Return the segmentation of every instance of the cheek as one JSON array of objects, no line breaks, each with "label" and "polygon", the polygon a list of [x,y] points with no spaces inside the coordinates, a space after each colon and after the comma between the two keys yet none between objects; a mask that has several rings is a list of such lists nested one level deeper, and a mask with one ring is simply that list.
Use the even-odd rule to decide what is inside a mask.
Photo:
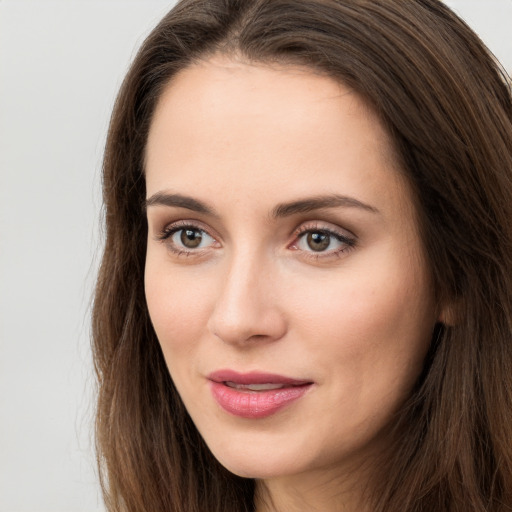
[{"label": "cheek", "polygon": [[181,272],[174,272],[170,269],[162,271],[148,259],[145,274],[145,292],[148,309],[152,323],[167,360],[170,352],[175,356],[188,353],[199,340],[206,324],[213,301],[209,296],[213,287],[205,283],[201,283],[192,275],[183,276]]},{"label": "cheek", "polygon": [[[302,325],[305,330],[304,339],[309,339],[312,360],[317,368],[322,368],[322,381],[328,394],[325,404],[317,414],[331,419],[324,434],[335,439],[351,439],[356,444],[365,442],[375,436],[383,426],[387,425],[394,413],[408,397],[422,370],[434,323],[428,294],[404,279],[379,279],[375,276],[361,275],[353,281],[346,279],[336,287],[336,291],[309,298],[308,302],[316,307],[303,310]],[[333,454],[337,450],[336,443],[331,447]],[[311,340],[316,340],[315,346],[311,347]],[[333,414],[333,404],[337,404],[336,410]]]},{"label": "cheek", "polygon": [[301,320],[303,340],[316,340],[316,351],[323,360],[323,364],[338,367],[333,377],[356,392],[382,387],[388,389],[398,386],[402,391],[410,387],[421,371],[435,321],[433,301],[421,269],[408,261],[399,261],[391,266],[381,259],[374,267],[375,271],[351,272],[326,282],[318,288],[310,288],[297,306],[297,315]]}]

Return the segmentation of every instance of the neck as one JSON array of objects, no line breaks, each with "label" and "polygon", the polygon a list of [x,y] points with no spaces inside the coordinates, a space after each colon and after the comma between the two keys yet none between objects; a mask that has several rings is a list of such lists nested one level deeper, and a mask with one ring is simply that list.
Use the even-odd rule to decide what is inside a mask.
[{"label": "neck", "polygon": [[256,481],[255,506],[256,512],[370,512],[369,508],[365,501],[363,493],[365,479],[359,471],[350,474],[348,478],[342,478],[329,474],[323,473],[308,472],[307,474],[282,477]]}]

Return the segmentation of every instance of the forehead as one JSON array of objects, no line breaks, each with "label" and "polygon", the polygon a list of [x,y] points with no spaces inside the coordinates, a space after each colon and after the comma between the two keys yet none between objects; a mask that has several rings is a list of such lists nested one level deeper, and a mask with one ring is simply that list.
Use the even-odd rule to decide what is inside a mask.
[{"label": "forehead", "polygon": [[317,194],[333,193],[333,188],[342,188],[335,192],[357,194],[367,203],[372,195],[385,196],[395,188],[403,186],[389,136],[379,118],[357,93],[337,81],[308,69],[294,66],[257,64],[236,61],[223,57],[216,57],[193,65],[177,74],[166,87],[157,105],[150,129],[146,151],[146,171],[148,194],[171,188],[189,187],[193,184],[196,191],[209,196],[220,186],[236,188],[241,198],[244,191],[266,197],[279,190],[282,201],[307,193],[307,187],[314,187]]}]

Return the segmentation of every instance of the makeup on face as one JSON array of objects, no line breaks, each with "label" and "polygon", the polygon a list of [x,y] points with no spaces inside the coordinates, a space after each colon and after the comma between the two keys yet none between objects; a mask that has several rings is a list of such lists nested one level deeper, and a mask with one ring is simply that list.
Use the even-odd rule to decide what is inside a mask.
[{"label": "makeup on face", "polygon": [[213,454],[227,469],[239,475],[265,480],[316,473],[342,474],[383,449],[385,429],[419,378],[437,314],[416,220],[412,196],[393,157],[391,142],[379,119],[355,92],[331,79],[302,68],[234,62],[222,57],[215,57],[181,72],[164,92],[158,103],[148,138],[146,169],[148,234],[145,285],[149,313],[173,381],[191,417]]},{"label": "makeup on face", "polygon": [[219,370],[211,373],[208,378],[211,382],[211,392],[217,403],[228,413],[244,418],[254,419],[267,417],[277,412],[303,396],[315,384],[310,381],[290,378],[285,376],[255,372],[242,374],[232,370]]}]

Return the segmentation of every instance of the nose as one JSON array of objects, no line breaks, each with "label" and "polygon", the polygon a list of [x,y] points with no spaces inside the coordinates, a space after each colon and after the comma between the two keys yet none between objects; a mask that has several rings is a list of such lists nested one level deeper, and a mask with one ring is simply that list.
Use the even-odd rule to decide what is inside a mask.
[{"label": "nose", "polygon": [[275,341],[283,337],[287,329],[287,325],[284,313],[279,307],[277,270],[271,259],[266,261],[253,255],[239,255],[226,264],[226,270],[219,274],[219,292],[208,322],[208,328],[211,333],[225,342],[242,346],[252,346],[256,341],[260,343]]}]

